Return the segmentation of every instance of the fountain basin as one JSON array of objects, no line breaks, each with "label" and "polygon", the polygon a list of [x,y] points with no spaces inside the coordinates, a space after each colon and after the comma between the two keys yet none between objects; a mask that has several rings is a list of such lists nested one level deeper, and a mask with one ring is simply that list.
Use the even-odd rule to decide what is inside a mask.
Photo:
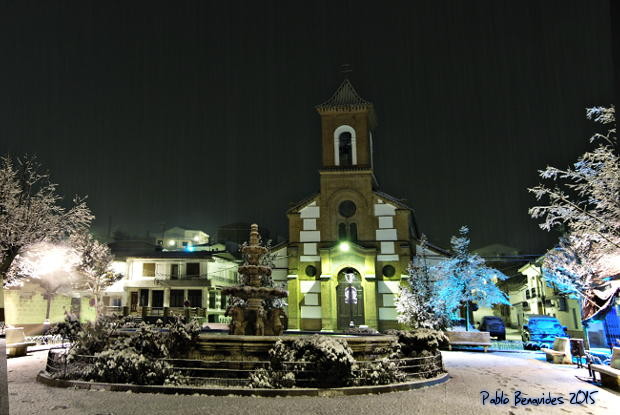
[{"label": "fountain basin", "polygon": [[[228,360],[241,361],[264,361],[269,360],[269,351],[279,339],[288,340],[293,340],[303,337],[311,337],[307,335],[262,336],[246,335],[203,334],[197,339],[197,350],[192,353],[191,358],[199,360],[212,361]],[[360,361],[376,359],[377,355],[377,349],[387,349],[393,342],[397,340],[396,336],[387,335],[379,336],[355,336],[335,335],[335,337],[345,339],[351,349],[356,360]],[[327,335],[328,333],[321,333]]]},{"label": "fountain basin", "polygon": [[227,295],[231,295],[237,297],[247,300],[250,298],[258,298],[262,300],[272,298],[283,298],[288,296],[288,292],[285,290],[277,288],[264,287],[242,286],[237,286],[235,287],[227,287],[222,289],[222,293]]}]

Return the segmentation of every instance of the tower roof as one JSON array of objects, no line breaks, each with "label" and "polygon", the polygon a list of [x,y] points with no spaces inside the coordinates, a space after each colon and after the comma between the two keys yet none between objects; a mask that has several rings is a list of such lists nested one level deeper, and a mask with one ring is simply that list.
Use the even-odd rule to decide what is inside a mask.
[{"label": "tower roof", "polygon": [[319,113],[330,111],[350,111],[367,109],[369,113],[369,117],[373,125],[376,124],[376,117],[374,111],[374,107],[372,103],[362,98],[357,92],[347,77],[344,80],[332,96],[326,101],[316,106],[316,108]]},{"label": "tower roof", "polygon": [[348,78],[346,77],[334,94],[325,102],[317,106],[317,109],[330,109],[340,107],[348,107],[352,106],[356,107],[361,106],[365,107],[373,104],[360,97]]}]

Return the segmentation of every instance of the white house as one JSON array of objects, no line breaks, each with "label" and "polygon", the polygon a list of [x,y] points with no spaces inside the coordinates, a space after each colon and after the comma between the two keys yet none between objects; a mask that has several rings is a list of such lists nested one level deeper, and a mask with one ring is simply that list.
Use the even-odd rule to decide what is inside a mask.
[{"label": "white house", "polygon": [[[238,284],[238,261],[228,253],[204,251],[189,252],[185,251],[155,251],[127,256],[124,261],[116,261],[114,266],[125,275],[122,281],[122,290],[121,307],[127,307],[130,314],[154,315],[175,314],[182,314],[185,308],[190,308],[195,315],[206,318],[210,322],[224,322],[223,316],[229,300],[220,292],[222,287]],[[109,288],[110,297],[114,298],[120,287]]]},{"label": "white house", "polygon": [[193,246],[208,244],[209,242],[209,235],[202,231],[183,228],[177,226],[164,231],[160,238],[157,240],[157,244],[166,250],[193,250]]},{"label": "white house", "polygon": [[556,317],[562,325],[566,326],[571,337],[581,337],[583,328],[581,322],[581,313],[579,307],[578,301],[565,295],[560,294],[558,290],[548,284],[543,277],[540,266],[536,262],[529,263],[520,268],[519,272],[525,276],[525,280],[523,284],[515,288],[510,291],[510,301],[512,305],[510,319],[513,326],[521,328],[526,315],[546,315]]}]

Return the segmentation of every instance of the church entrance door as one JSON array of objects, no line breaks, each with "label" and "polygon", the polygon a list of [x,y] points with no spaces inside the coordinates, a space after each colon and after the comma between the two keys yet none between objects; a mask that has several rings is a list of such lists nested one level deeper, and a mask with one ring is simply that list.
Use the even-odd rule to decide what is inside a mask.
[{"label": "church entrance door", "polygon": [[361,275],[353,268],[345,268],[338,273],[338,284],[336,288],[337,292],[337,303],[338,309],[337,322],[339,330],[344,330],[351,327],[351,321],[355,326],[364,325],[364,312],[363,289],[361,285]]}]

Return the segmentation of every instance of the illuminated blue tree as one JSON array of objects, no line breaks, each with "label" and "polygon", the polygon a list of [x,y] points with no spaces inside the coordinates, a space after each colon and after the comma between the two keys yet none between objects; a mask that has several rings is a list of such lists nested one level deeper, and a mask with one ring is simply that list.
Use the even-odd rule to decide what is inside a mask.
[{"label": "illuminated blue tree", "polygon": [[497,280],[504,280],[508,277],[498,270],[485,266],[485,260],[480,256],[469,251],[470,240],[468,236],[469,230],[465,225],[459,229],[459,236],[451,237],[451,244],[453,256],[442,261],[433,268],[433,273],[436,277],[436,299],[437,307],[445,308],[448,312],[455,312],[462,306],[466,306],[466,327],[469,328],[469,308],[471,303],[475,303],[480,306],[489,307],[495,304],[510,304],[506,296],[496,285]]}]

